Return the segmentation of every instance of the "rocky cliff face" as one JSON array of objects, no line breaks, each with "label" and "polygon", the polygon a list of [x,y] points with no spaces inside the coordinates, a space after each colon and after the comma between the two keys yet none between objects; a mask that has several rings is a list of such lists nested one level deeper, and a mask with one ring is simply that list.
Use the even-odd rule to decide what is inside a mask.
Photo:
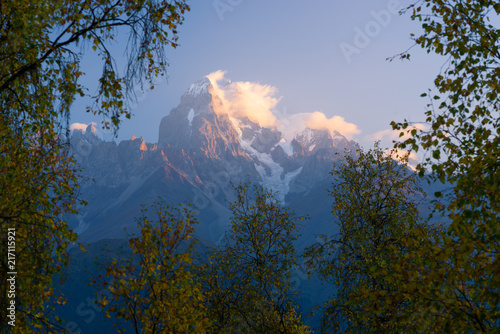
[{"label": "rocky cliff face", "polygon": [[237,118],[230,115],[208,79],[203,78],[193,84],[181,98],[179,105],[163,118],[159,127],[159,138],[156,144],[146,143],[143,138],[134,137],[118,144],[101,140],[91,124],[85,131],[74,130],[71,140],[72,152],[81,165],[83,172],[82,196],[89,200],[89,205],[82,209],[82,216],[72,219],[72,224],[83,240],[92,241],[107,237],[123,237],[123,226],[133,231],[135,226],[133,218],[140,214],[140,204],[150,203],[160,196],[167,202],[189,202],[198,205],[201,223],[197,230],[199,237],[214,241],[218,240],[226,228],[229,215],[226,200],[231,201],[233,192],[231,182],[235,184],[250,179],[278,192],[278,198],[286,204],[292,197],[294,201],[323,184],[338,157],[346,149],[354,151],[358,145],[336,132],[306,128],[288,142],[276,127],[263,127],[245,117]]}]

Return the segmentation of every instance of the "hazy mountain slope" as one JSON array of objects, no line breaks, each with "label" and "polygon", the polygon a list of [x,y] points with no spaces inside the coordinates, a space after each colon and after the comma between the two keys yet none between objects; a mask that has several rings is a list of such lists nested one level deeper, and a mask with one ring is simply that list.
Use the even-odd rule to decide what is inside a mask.
[{"label": "hazy mountain slope", "polygon": [[324,196],[312,190],[322,184],[338,158],[335,154],[348,149],[353,151],[359,146],[337,132],[306,128],[296,134],[292,141],[287,141],[282,133],[275,127],[263,127],[246,117],[230,114],[214,89],[209,79],[205,77],[193,84],[181,98],[179,104],[160,122],[158,144],[147,143],[141,138],[134,137],[118,144],[100,140],[92,124],[84,131],[75,129],[71,139],[72,151],[82,167],[84,181],[81,190],[81,196],[88,200],[88,206],[84,207],[80,216],[70,218],[71,224],[79,234],[82,241],[94,241],[104,238],[118,238],[123,236],[123,228],[135,229],[134,217],[140,214],[140,205],[150,203],[160,196],[167,202],[191,202],[199,208],[200,225],[197,229],[198,237],[217,242],[227,227],[229,213],[226,200],[231,201],[233,194],[231,183],[237,184],[244,180],[250,180],[276,191],[279,199],[285,203],[311,201],[312,211],[325,210],[317,206],[324,201],[313,200],[311,196]]}]

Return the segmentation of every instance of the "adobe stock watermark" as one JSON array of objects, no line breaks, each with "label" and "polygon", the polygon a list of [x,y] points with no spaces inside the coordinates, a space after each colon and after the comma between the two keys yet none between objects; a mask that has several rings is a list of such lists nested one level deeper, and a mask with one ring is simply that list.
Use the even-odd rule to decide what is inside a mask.
[{"label": "adobe stock watermark", "polygon": [[[132,98],[128,99],[129,106],[130,110],[135,109],[139,106],[140,102],[144,101],[151,93],[153,90],[148,88],[150,85],[146,82],[143,87],[139,84],[134,85],[133,90],[131,93]],[[162,74],[152,78],[152,84],[155,90],[162,85],[168,78],[166,73]]]},{"label": "adobe stock watermark", "polygon": [[7,274],[8,278],[6,279],[7,283],[7,291],[4,292],[8,299],[7,304],[8,305],[6,310],[7,324],[12,327],[16,327],[16,281],[17,277],[16,262],[16,232],[15,228],[8,228],[7,233],[8,234],[7,241]]},{"label": "adobe stock watermark", "polygon": [[352,43],[342,42],[339,46],[347,62],[351,64],[353,55],[360,54],[362,50],[366,48],[371,44],[372,40],[378,36],[382,31],[385,28],[391,23],[393,16],[397,16],[401,8],[401,1],[397,0],[390,0],[387,5],[387,9],[375,10],[371,10],[370,14],[373,19],[365,24],[363,29],[357,26],[354,27],[354,32],[355,34]]},{"label": "adobe stock watermark", "polygon": [[244,0],[216,0],[214,1],[213,2],[213,7],[215,10],[221,22],[222,20],[223,22],[225,13],[230,12],[231,12],[238,6],[242,4]]},{"label": "adobe stock watermark", "polygon": [[236,161],[230,161],[226,167],[227,169],[216,173],[211,176],[212,182],[208,182],[204,184],[201,189],[195,188],[195,192],[194,197],[192,201],[195,206],[199,209],[203,209],[210,205],[221,192],[227,198],[231,196],[232,192],[231,180],[238,176],[242,173],[242,167],[238,165]]},{"label": "adobe stock watermark", "polygon": [[[89,324],[95,320],[97,316],[97,314],[103,312],[104,310],[98,303],[98,296],[104,296],[111,300],[112,294],[107,288],[103,288],[94,295],[87,297],[85,301],[80,302],[76,308],[76,314],[80,317],[78,321],[82,321],[86,324]],[[77,333],[82,333],[82,330],[78,322],[72,321],[66,323],[64,328],[66,333],[76,334]]]}]

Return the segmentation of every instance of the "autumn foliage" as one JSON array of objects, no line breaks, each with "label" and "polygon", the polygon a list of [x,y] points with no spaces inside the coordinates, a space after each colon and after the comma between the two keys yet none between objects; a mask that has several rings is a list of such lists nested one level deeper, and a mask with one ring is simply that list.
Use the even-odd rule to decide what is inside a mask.
[{"label": "autumn foliage", "polygon": [[142,215],[138,220],[140,235],[131,237],[129,241],[133,256],[125,259],[118,253],[105,268],[105,275],[96,283],[109,293],[99,295],[99,302],[106,310],[106,316],[126,320],[122,323],[117,323],[118,331],[123,334],[131,326],[134,333],[204,333],[208,323],[201,286],[194,274],[196,266],[193,261],[193,253],[196,241],[193,237],[194,227],[197,222],[192,211],[189,207],[180,206],[171,208],[158,202],[152,206],[153,214],[148,214],[148,208],[143,208]]},{"label": "autumn foliage", "polygon": [[298,236],[299,220],[289,209],[285,209],[276,199],[271,191],[256,185],[252,186],[248,183],[236,186],[236,199],[230,206],[232,213],[230,229],[218,247],[212,249],[200,275],[207,298],[208,316],[213,321],[208,333],[309,333],[308,329],[302,322],[296,298],[298,294],[294,289],[292,281],[293,271],[298,255],[294,247],[294,242]]},{"label": "autumn foliage", "polygon": [[[88,106],[88,111],[103,116],[103,126],[116,130],[121,119],[130,116],[126,103],[132,99],[135,86],[150,88],[154,86],[153,78],[166,72],[165,46],[177,47],[177,26],[181,24],[185,13],[189,8],[184,1],[77,1],[71,0],[55,1],[32,0],[28,1],[0,1],[0,190],[0,241],[6,246],[7,228],[16,229],[16,265],[18,272],[15,301],[17,306],[16,326],[7,327],[4,311],[0,317],[0,327],[8,331],[24,333],[36,331],[57,331],[62,329],[59,319],[50,316],[50,310],[55,303],[64,303],[64,299],[53,292],[54,280],[67,262],[67,247],[77,239],[63,219],[64,214],[76,213],[77,207],[85,202],[78,199],[77,168],[72,158],[68,156],[67,140],[70,109],[76,98],[86,96],[94,102]],[[84,74],[79,68],[85,48],[91,50],[101,59],[102,73],[97,82],[97,94],[79,83]],[[123,71],[119,69],[110,44],[123,30],[130,36]],[[7,247],[0,247],[1,290],[0,305],[5,311],[7,284]]]}]

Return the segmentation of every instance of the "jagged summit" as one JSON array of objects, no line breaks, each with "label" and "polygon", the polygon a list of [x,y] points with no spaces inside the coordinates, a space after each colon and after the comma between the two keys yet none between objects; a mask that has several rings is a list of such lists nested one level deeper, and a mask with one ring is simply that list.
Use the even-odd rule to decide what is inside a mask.
[{"label": "jagged summit", "polygon": [[97,135],[97,130],[94,123],[92,121],[87,127],[85,132],[87,133],[91,133],[95,135]]},{"label": "jagged summit", "polygon": [[301,147],[294,146],[297,151],[303,149],[305,154],[311,154],[316,152],[321,149],[329,149],[337,151],[344,151],[344,149],[355,148],[357,147],[354,142],[350,141],[338,132],[325,129],[316,129],[306,128],[297,134],[294,139]]},{"label": "jagged summit", "polygon": [[221,109],[223,109],[222,103],[218,97],[212,94],[212,88],[209,80],[205,77],[192,84],[187,92],[182,97],[178,106],[171,110],[169,114],[162,119],[159,128],[159,138],[158,143],[161,147],[167,145],[190,152],[197,152],[210,158],[219,159],[225,157],[245,155],[238,145],[238,135],[229,118]]},{"label": "jagged summit", "polygon": [[102,137],[100,131],[96,128],[96,123],[92,122],[88,124],[74,123],[70,126],[70,129],[73,135],[75,134],[78,135],[83,135],[87,134],[89,135],[93,135],[102,139]]},{"label": "jagged summit", "polygon": [[78,124],[78,126],[71,129],[71,140],[74,144],[73,149],[83,155],[87,154],[91,151],[93,146],[98,145],[103,141],[102,137],[95,125],[95,123],[91,123],[86,126],[83,124]]},{"label": "jagged summit", "polygon": [[209,93],[209,89],[211,86],[210,80],[206,77],[203,77],[194,83],[190,85],[190,87],[186,94],[189,95],[195,96],[195,97],[199,95],[207,94]]}]

